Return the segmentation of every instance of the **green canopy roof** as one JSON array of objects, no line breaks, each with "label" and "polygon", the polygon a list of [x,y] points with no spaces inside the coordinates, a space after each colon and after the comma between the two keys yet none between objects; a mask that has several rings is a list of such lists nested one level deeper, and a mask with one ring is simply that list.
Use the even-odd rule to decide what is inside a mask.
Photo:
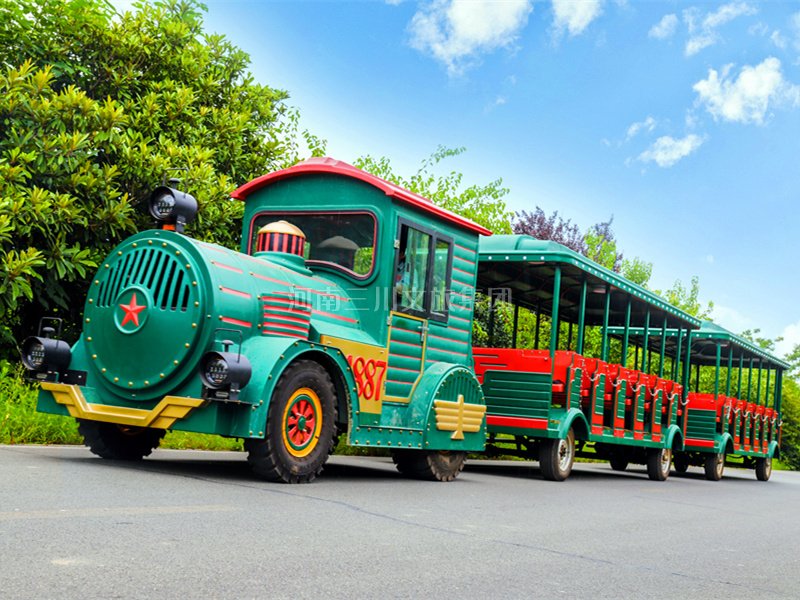
[{"label": "green canopy roof", "polygon": [[[721,344],[723,348],[722,353],[724,363],[731,352],[735,361],[742,357],[745,361],[751,359],[763,361],[783,369],[791,368],[789,364],[742,337],[733,333],[710,321],[703,321],[699,330],[692,331],[692,351],[691,358],[693,364],[710,365],[716,365],[716,345]],[[651,327],[649,331],[650,340],[648,344],[651,349],[656,349],[660,343],[661,329]],[[641,338],[643,334],[643,328],[629,328],[629,334],[631,338]],[[677,330],[667,330],[668,347],[674,347],[674,339],[677,335]],[[619,336],[624,334],[624,329],[620,327],[614,327],[609,330],[610,335]]]},{"label": "green canopy roof", "polygon": [[585,280],[588,288],[586,311],[586,322],[589,326],[603,324],[606,290],[611,293],[609,325],[624,325],[628,298],[631,300],[631,325],[644,326],[646,311],[650,312],[650,326],[661,325],[666,318],[667,328],[698,328],[701,321],[673,306],[660,297],[614,272],[556,242],[539,240],[527,235],[496,235],[480,238],[479,252],[478,289],[488,294],[490,289],[508,289],[513,303],[549,314],[552,308],[553,279],[556,266],[561,266],[562,285],[559,315],[562,320],[577,322],[582,285]]}]

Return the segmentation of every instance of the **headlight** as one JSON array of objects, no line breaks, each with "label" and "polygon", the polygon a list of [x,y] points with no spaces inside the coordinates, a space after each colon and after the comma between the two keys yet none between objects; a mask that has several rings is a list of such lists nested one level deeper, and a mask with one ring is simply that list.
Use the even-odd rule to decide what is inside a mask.
[{"label": "headlight", "polygon": [[252,371],[249,361],[239,352],[228,352],[228,347],[231,343],[226,340],[223,344],[226,351],[222,352],[212,351],[205,354],[201,360],[199,373],[203,384],[203,398],[224,401],[238,401],[239,390],[249,382]]},{"label": "headlight", "polygon": [[33,370],[39,369],[44,364],[45,356],[45,349],[43,344],[37,340],[34,341],[23,356],[23,363],[29,368]]},{"label": "headlight", "polygon": [[153,199],[150,206],[153,217],[159,220],[167,220],[171,215],[175,206],[175,199],[170,193],[162,193]]},{"label": "headlight", "polygon": [[213,387],[218,387],[223,385],[227,381],[229,372],[228,365],[224,358],[220,357],[213,357],[205,366],[204,376],[207,382]]},{"label": "headlight", "polygon": [[185,225],[193,220],[196,215],[198,206],[196,199],[187,193],[167,186],[160,186],[153,191],[150,197],[148,206],[151,216],[159,222],[164,224],[166,228],[174,229],[179,232],[183,231]]},{"label": "headlight", "polygon": [[23,364],[29,371],[43,371],[60,372],[66,370],[71,360],[71,350],[66,342],[45,337],[31,336],[23,342],[21,350],[21,357]]}]

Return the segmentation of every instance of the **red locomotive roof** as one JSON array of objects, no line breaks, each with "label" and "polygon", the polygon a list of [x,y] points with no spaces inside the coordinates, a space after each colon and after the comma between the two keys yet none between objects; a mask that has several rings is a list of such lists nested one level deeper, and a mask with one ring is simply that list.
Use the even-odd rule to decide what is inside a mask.
[{"label": "red locomotive roof", "polygon": [[335,174],[353,178],[367,183],[383,191],[386,195],[411,205],[427,213],[478,234],[491,235],[489,230],[461,216],[451,212],[436,205],[427,199],[348,164],[328,157],[311,158],[290,168],[261,176],[237,188],[231,195],[235,199],[244,200],[251,193],[275,181],[309,173],[324,173]]}]

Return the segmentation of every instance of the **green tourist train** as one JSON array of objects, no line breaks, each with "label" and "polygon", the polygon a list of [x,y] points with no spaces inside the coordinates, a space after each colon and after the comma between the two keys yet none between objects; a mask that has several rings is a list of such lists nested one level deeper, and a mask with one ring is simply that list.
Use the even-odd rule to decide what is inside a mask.
[{"label": "green tourist train", "polygon": [[[61,321],[44,318],[39,332],[22,343],[22,359],[30,378],[40,384],[38,411],[74,417],[90,451],[107,459],[138,460],[150,454],[169,429],[242,438],[252,472],[265,480],[294,483],[313,481],[341,436],[350,445],[388,450],[401,474],[448,482],[462,471],[468,453],[515,455],[539,461],[545,479],[566,480],[578,455],[607,459],[615,470],[645,463],[650,479],[665,480],[673,467],[704,466],[708,479],[720,479],[726,459],[755,469],[759,479],[769,479],[772,458],[779,453],[781,376],[787,365],[739,337],[678,310],[659,297],[561,245],[524,236],[500,236],[413,193],[339,161],[315,158],[246,183],[231,195],[244,203],[243,231],[239,251],[193,239],[184,233],[198,207],[191,195],[162,185],[151,194],[149,209],[158,226],[122,241],[100,266],[87,294],[80,338],[71,346],[60,338]],[[482,345],[472,343],[477,318]]]}]

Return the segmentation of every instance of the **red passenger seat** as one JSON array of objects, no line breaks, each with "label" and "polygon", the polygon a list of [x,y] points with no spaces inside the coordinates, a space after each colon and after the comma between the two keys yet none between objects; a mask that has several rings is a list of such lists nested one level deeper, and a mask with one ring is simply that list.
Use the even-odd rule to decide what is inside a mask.
[{"label": "red passenger seat", "polygon": [[513,349],[473,347],[473,353],[475,372],[479,382],[483,383],[484,374],[490,370],[547,373],[551,373],[552,363],[548,350]]},{"label": "red passenger seat", "polygon": [[584,360],[582,356],[572,351],[556,351],[554,359],[553,380],[553,393],[563,393],[567,390],[567,386],[574,378],[574,370],[578,368],[583,368]]}]

